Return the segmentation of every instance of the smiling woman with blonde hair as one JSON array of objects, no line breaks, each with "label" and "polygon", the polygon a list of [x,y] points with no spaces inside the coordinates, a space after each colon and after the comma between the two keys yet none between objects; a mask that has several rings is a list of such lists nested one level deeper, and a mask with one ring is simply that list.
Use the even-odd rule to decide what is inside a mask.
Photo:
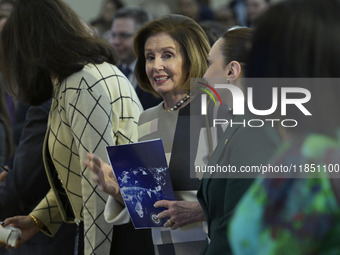
[{"label": "smiling woman with blonde hair", "polygon": [[[190,90],[190,78],[202,77],[207,68],[207,57],[210,47],[206,36],[202,28],[193,20],[185,16],[172,14],[151,22],[147,24],[138,31],[134,41],[135,49],[138,60],[136,66],[135,73],[140,85],[143,89],[161,97],[165,101],[158,105],[145,111],[141,115],[138,123],[139,141],[161,138],[163,142],[172,182],[177,201],[169,201],[161,207],[169,208],[174,203],[181,203],[190,201],[190,205],[198,207],[196,196],[199,180],[194,178],[190,178],[190,144],[189,140],[190,136],[190,109],[189,105],[192,101]],[[178,223],[173,222],[168,210],[163,210],[167,214],[162,217],[169,219],[163,228],[152,228],[152,235],[156,254],[174,254],[178,255],[199,254],[202,248],[206,236],[203,230],[202,222],[198,222],[176,230],[170,228],[179,228]],[[97,180],[103,184],[105,189],[110,195],[105,213],[109,222],[115,222],[117,218],[117,210],[110,205],[113,199],[119,197],[119,189],[113,184],[106,190],[105,180]],[[88,162],[97,174],[101,175],[100,167],[105,168],[97,157],[90,155],[91,162]],[[184,225],[198,221],[194,214]],[[107,172],[113,171],[108,167]]]}]

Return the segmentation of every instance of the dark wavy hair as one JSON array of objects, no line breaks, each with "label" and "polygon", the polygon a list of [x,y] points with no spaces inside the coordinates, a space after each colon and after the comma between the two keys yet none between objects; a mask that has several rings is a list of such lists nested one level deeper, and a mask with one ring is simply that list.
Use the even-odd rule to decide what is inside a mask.
[{"label": "dark wavy hair", "polygon": [[79,18],[70,7],[60,0],[18,0],[2,31],[0,41],[0,67],[4,77],[5,83],[9,86],[9,90],[19,98],[24,101],[32,105],[38,105],[50,98],[53,93],[53,85],[51,79],[56,79],[59,83],[72,74],[81,70],[86,64],[91,63],[98,64],[103,62],[116,63],[116,58],[112,46],[100,39],[93,36],[89,28]]}]

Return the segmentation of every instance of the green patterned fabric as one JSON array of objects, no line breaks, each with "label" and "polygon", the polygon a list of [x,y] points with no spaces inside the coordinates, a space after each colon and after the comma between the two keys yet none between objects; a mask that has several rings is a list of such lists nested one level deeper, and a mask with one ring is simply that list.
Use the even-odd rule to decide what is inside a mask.
[{"label": "green patterned fabric", "polygon": [[[232,248],[233,254],[252,255],[258,254],[269,255],[292,254],[296,255],[305,254],[314,254],[321,255],[340,254],[340,208],[332,189],[329,178],[329,173],[322,170],[322,165],[331,165],[336,168],[335,164],[340,162],[340,144],[339,139],[335,139],[319,134],[312,134],[297,141],[288,143],[282,146],[272,163],[276,165],[288,165],[292,164],[298,166],[316,164],[315,172],[310,171],[303,176],[290,173],[287,177],[291,178],[272,179],[266,178],[257,179],[238,205],[230,226],[228,234]],[[332,173],[339,178],[339,173]],[[317,165],[321,167],[319,173]]]}]

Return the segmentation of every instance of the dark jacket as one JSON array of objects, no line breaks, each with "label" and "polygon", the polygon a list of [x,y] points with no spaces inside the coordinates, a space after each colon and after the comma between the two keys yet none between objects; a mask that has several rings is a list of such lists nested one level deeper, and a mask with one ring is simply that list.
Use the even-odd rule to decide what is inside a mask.
[{"label": "dark jacket", "polygon": [[[217,176],[210,176],[206,174],[202,180],[197,195],[206,217],[208,225],[208,235],[211,241],[203,250],[200,254],[208,255],[217,254],[222,255],[231,253],[227,237],[227,228],[228,224],[236,205],[251,184],[253,180],[252,178],[238,178],[224,173],[218,178],[212,178]],[[220,165],[218,166],[235,166],[238,172],[241,166],[256,166],[267,162],[280,144],[280,137],[276,129],[265,125],[266,126],[259,128],[245,127],[239,124],[237,124],[232,127],[228,127],[222,136],[208,164],[212,166]],[[243,121],[243,117],[239,116],[233,118],[234,123]],[[230,177],[228,178],[220,178],[222,177]]]},{"label": "dark jacket", "polygon": [[[48,101],[39,106],[30,107],[27,113],[24,128],[22,132],[19,144],[14,157],[13,167],[9,172],[4,182],[0,186],[0,220],[13,216],[29,214],[34,207],[43,199],[50,188],[45,171],[42,158],[42,150],[47,124],[48,117],[51,101]],[[76,226],[72,224],[64,224],[55,237],[51,238],[41,233],[39,233],[34,237],[23,245],[17,250],[11,250],[10,254],[14,254],[27,255],[31,254],[40,255],[58,255],[62,254],[64,255],[73,254],[74,246],[74,240],[76,233]]]}]

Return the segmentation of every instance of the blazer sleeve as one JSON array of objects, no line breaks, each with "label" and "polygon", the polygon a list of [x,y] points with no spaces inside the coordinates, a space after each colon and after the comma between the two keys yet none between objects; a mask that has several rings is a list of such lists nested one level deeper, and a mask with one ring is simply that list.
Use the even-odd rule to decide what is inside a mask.
[{"label": "blazer sleeve", "polygon": [[[41,201],[34,210],[30,213],[46,225],[40,230],[44,233],[49,236],[54,236],[59,229],[63,221],[62,216],[60,213],[56,199],[55,194],[51,188],[50,190],[47,194]],[[46,211],[47,209],[50,213],[45,213]]]},{"label": "blazer sleeve", "polygon": [[2,219],[13,216],[27,214],[34,208],[47,193],[50,188],[45,171],[42,158],[42,150],[47,124],[48,115],[51,101],[48,101],[42,105],[30,107],[26,115],[26,119],[18,147],[14,156],[13,167],[6,176],[5,182],[0,185],[0,218]]}]

